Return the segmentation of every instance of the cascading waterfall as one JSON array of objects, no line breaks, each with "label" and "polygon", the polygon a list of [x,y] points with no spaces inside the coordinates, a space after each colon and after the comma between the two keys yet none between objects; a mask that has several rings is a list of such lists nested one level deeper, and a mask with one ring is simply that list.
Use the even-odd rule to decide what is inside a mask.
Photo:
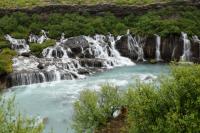
[{"label": "cascading waterfall", "polygon": [[[115,37],[110,34],[106,36],[102,35],[95,35],[94,37],[84,36],[79,36],[82,40],[81,43],[85,43],[86,47],[81,45],[75,46],[80,47],[81,51],[78,53],[74,53],[73,49],[74,47],[73,45],[67,45],[69,44],[79,42],[77,39],[69,43],[65,43],[69,40],[64,37],[63,33],[60,40],[54,46],[46,47],[42,52],[43,58],[38,58],[34,56],[27,57],[19,56],[13,59],[13,66],[14,72],[9,76],[10,80],[10,86],[24,85],[36,83],[73,79],[78,78],[84,78],[86,73],[92,73],[95,71],[94,67],[104,68],[110,69],[114,67],[123,66],[134,65],[134,63],[129,59],[125,57],[122,57],[115,47],[116,41],[120,39],[122,36]],[[29,38],[29,42],[32,42],[40,44],[49,39],[45,31],[42,31],[43,35],[41,37],[31,34]],[[25,40],[20,40],[14,39],[9,36],[6,37],[14,44],[22,43],[24,47],[26,45]],[[83,62],[93,62],[94,66],[88,66]],[[103,65],[95,65],[95,63],[99,63]],[[76,56],[70,57],[71,54]]]},{"label": "cascading waterfall", "polygon": [[33,35],[35,34],[30,34],[29,38],[29,42],[32,43],[36,43],[41,44],[47,40],[49,40],[49,38],[47,36],[47,32],[43,30],[41,30],[42,35],[41,36]]},{"label": "cascading waterfall", "polygon": [[183,32],[182,33],[181,32],[184,46],[183,51],[183,55],[181,57],[181,61],[185,61],[183,62],[187,61],[190,61],[191,55],[191,43],[189,39],[188,38],[187,34]]},{"label": "cascading waterfall", "polygon": [[[85,35],[85,39],[89,42],[90,45],[88,49],[89,53],[90,54],[96,58],[103,59],[105,60],[103,64],[104,64],[104,67],[108,68],[112,68],[118,66],[122,66],[126,65],[126,66],[130,65],[134,65],[134,63],[129,59],[121,56],[118,51],[117,51],[115,47],[116,41],[113,36],[109,35],[107,37],[102,35],[95,35],[94,39],[90,37],[86,36]],[[106,38],[108,42],[104,42],[106,41]],[[108,44],[109,42],[110,46]]]},{"label": "cascading waterfall", "polygon": [[161,41],[161,37],[159,35],[155,34],[156,38],[156,60],[157,62],[162,61],[160,51],[160,49],[161,45],[160,47]]},{"label": "cascading waterfall", "polygon": [[19,54],[26,53],[30,52],[29,45],[27,44],[25,39],[17,39],[13,38],[9,35],[7,35],[9,34],[5,35],[5,39],[9,41],[11,44],[11,49],[16,50]]},{"label": "cascading waterfall", "polygon": [[49,47],[45,49],[44,49],[42,53],[43,57],[48,58],[68,58],[67,51],[62,47],[60,42],[57,42],[55,46]]},{"label": "cascading waterfall", "polygon": [[138,55],[137,56],[137,61],[145,61],[144,56],[143,48],[144,44],[142,38],[138,36],[138,39],[135,35],[133,38],[131,34],[128,34],[128,48],[130,53]]}]

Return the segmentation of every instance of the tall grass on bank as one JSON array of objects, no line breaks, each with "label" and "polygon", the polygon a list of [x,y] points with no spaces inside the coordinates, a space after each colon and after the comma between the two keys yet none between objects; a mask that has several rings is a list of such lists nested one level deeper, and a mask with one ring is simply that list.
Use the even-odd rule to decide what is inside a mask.
[{"label": "tall grass on bank", "polygon": [[128,111],[126,118],[126,125],[123,125],[127,132],[134,133],[142,133],[146,132],[151,133],[178,133],[189,132],[193,133],[200,132],[200,126],[199,128],[200,120],[200,76],[200,65],[194,65],[192,66],[173,66],[171,75],[161,80],[159,89],[157,85],[151,84],[138,84],[129,88],[128,91],[120,92],[115,87],[111,86],[103,86],[101,91],[97,92],[88,90],[83,91],[80,95],[79,99],[74,105],[75,109],[74,120],[74,126],[77,132],[88,131],[93,131],[96,129],[104,127],[107,122],[109,121],[112,116],[113,107],[126,107]]}]

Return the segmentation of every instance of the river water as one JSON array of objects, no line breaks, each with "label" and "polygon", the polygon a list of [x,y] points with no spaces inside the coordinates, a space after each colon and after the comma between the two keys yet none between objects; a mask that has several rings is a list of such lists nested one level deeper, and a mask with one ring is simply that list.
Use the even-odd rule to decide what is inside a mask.
[{"label": "river water", "polygon": [[134,84],[135,79],[139,79],[145,82],[149,82],[149,79],[154,79],[160,75],[169,74],[169,65],[160,65],[138,64],[140,65],[121,67],[115,68],[101,73],[97,73],[91,76],[86,77],[85,79],[77,80],[71,80],[59,81],[47,83],[35,84],[10,88],[9,91],[5,92],[3,96],[8,97],[16,96],[16,101],[15,99],[17,109],[25,116],[31,116],[35,117],[48,118],[48,121],[44,133],[49,133],[52,128],[55,133],[74,133],[71,127],[72,123],[73,109],[73,102],[79,97],[79,92],[85,89],[92,89],[99,90],[102,84],[109,83],[118,86],[122,89],[125,89],[127,85]]}]

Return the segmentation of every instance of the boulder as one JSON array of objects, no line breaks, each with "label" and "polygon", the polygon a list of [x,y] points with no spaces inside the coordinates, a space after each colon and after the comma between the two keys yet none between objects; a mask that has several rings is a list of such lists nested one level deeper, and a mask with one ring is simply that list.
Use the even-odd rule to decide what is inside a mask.
[{"label": "boulder", "polygon": [[69,48],[70,48],[72,52],[72,56],[79,56],[77,57],[81,56],[82,52],[82,50],[84,50],[89,47],[89,43],[85,38],[84,36],[79,36],[77,37],[73,37],[68,39],[63,45],[66,50]]},{"label": "boulder", "polygon": [[37,67],[39,69],[44,69],[45,65],[43,63],[39,63]]}]

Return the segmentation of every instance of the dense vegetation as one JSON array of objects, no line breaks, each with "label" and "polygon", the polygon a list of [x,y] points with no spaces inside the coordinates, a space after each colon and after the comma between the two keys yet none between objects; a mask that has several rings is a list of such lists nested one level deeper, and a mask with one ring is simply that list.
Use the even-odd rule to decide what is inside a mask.
[{"label": "dense vegetation", "polygon": [[7,48],[3,49],[0,53],[0,76],[2,74],[6,74],[12,72],[12,60],[13,56],[17,55],[16,54],[16,52],[12,50],[8,49],[10,48]]},{"label": "dense vegetation", "polygon": [[108,13],[103,16],[92,16],[89,14],[80,15],[78,14],[51,14],[47,16],[45,15],[39,15],[35,14],[31,16],[32,15],[27,15],[23,13],[15,13],[11,15],[7,15],[1,18],[0,19],[0,38],[4,38],[2,36],[8,33],[17,38],[25,38],[31,33],[39,34],[41,29],[49,31],[49,37],[55,39],[59,37],[63,31],[67,37],[75,36],[84,34],[85,35],[89,35],[97,33],[107,34],[109,32],[116,34],[124,34],[128,28],[131,29],[132,32],[142,34],[158,34],[162,36],[166,36],[166,35],[175,33],[179,33],[183,31],[189,34],[193,34],[200,35],[200,25],[199,27],[200,20],[199,9],[193,8],[186,8],[181,6],[178,8],[168,8],[153,12],[149,12],[141,16],[135,15],[134,14],[123,18],[118,18],[113,15],[114,14]]},{"label": "dense vegetation", "polygon": [[86,131],[90,132],[97,128],[101,128],[109,121],[112,116],[113,109],[115,109],[122,106],[126,107],[128,111],[126,120],[127,124],[123,126],[128,132],[133,133],[142,133],[146,132],[151,133],[175,133],[192,132],[190,133],[200,132],[200,113],[199,115],[200,107],[200,65],[195,65],[193,66],[180,66],[172,67],[172,73],[169,78],[161,79],[160,83],[160,87],[158,89],[158,84],[146,84],[146,85],[138,83],[137,85],[129,87],[128,91],[123,92],[119,92],[116,87],[108,86],[103,86],[101,91],[97,92],[89,90],[86,90],[82,92],[79,99],[75,104],[74,126],[77,132],[81,132]]},{"label": "dense vegetation", "polygon": [[43,124],[37,124],[36,120],[34,119],[27,118],[23,118],[19,113],[18,116],[15,112],[15,108],[13,102],[14,104],[14,99],[11,99],[7,101],[5,99],[1,98],[0,99],[0,133],[42,133],[43,129]]},{"label": "dense vegetation", "polygon": [[0,3],[0,7],[24,7],[41,6],[55,4],[112,4],[129,5],[129,4],[136,5],[149,4],[157,2],[168,2],[172,0],[1,0]]}]

